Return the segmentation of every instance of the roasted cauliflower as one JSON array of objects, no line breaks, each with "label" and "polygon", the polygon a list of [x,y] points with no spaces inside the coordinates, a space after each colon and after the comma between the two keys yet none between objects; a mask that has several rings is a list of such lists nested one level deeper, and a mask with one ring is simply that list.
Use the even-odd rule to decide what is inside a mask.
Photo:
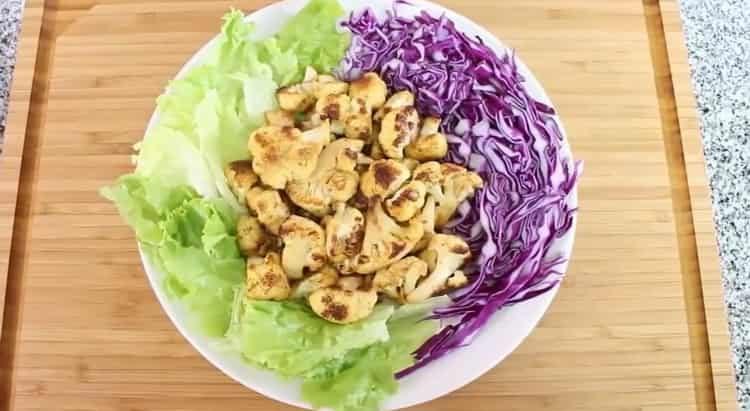
[{"label": "roasted cauliflower", "polygon": [[314,170],[323,147],[330,142],[330,129],[328,121],[324,121],[319,127],[304,132],[292,127],[264,126],[251,133],[248,143],[248,149],[253,158],[252,163],[253,170],[260,178],[263,183],[275,189],[283,189],[290,180],[309,178]]},{"label": "roasted cauliflower", "polygon": [[279,226],[290,216],[290,211],[288,207],[277,190],[267,189],[259,187],[254,187],[247,192],[246,198],[246,202],[252,213],[257,216],[259,221],[267,230],[276,235],[279,235]]},{"label": "roasted cauliflower", "polygon": [[323,267],[326,260],[325,251],[325,235],[322,228],[315,222],[303,217],[292,215],[280,226],[279,235],[284,243],[284,248],[282,254],[282,265],[287,275],[293,279],[299,279],[303,277],[306,268],[310,273],[316,271]]},{"label": "roasted cauliflower", "polygon": [[293,298],[305,299],[315,313],[325,320],[341,324],[356,322],[369,316],[381,295],[401,304],[417,303],[448,290],[466,285],[469,280],[462,269],[471,254],[468,244],[457,236],[440,232],[462,203],[471,197],[482,184],[481,176],[458,165],[442,162],[448,151],[447,139],[440,131],[440,119],[431,116],[421,118],[415,107],[415,97],[410,91],[399,91],[389,96],[385,82],[375,73],[366,73],[350,84],[307,67],[303,81],[276,91],[279,108],[265,113],[266,125],[251,132],[247,143],[249,160],[233,161],[224,169],[227,182],[239,199],[247,205],[249,213],[237,219],[237,245],[247,260],[247,298],[278,300]]},{"label": "roasted cauliflower", "polygon": [[364,196],[371,198],[375,197],[384,198],[391,195],[403,185],[410,178],[410,172],[407,166],[398,161],[390,159],[377,160],[371,163],[367,171],[361,176],[360,188]]},{"label": "roasted cauliflower", "polygon": [[327,320],[335,323],[344,324],[352,323],[365,318],[371,314],[378,299],[377,293],[374,289],[368,290],[346,290],[341,288],[331,287],[317,290],[310,294],[308,301],[313,311],[321,317]]},{"label": "roasted cauliflower", "polygon": [[252,257],[247,260],[246,280],[247,296],[253,299],[276,300],[282,300],[288,298],[290,292],[290,288],[288,280],[281,266],[278,254],[274,252],[270,252],[264,257]]},{"label": "roasted cauliflower", "polygon": [[357,191],[359,180],[359,176],[354,170],[364,144],[362,141],[350,139],[338,139],[325,147],[317,161],[317,165],[314,171],[308,178],[291,180],[287,185],[286,191],[291,201],[300,207],[317,216],[321,217],[331,212],[331,207],[334,202],[344,202],[350,199]]}]

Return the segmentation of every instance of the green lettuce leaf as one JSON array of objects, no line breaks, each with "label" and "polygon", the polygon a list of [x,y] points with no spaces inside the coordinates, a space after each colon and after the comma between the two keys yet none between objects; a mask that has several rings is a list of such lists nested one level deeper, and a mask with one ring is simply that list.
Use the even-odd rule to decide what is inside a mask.
[{"label": "green lettuce leaf", "polygon": [[[337,67],[350,43],[350,36],[348,32],[339,31],[337,21],[345,12],[337,0],[311,0],[298,14],[292,17],[276,36],[280,48],[284,50],[292,50],[297,58],[299,67],[303,69],[308,66],[313,66],[318,72],[328,73]],[[294,80],[298,81],[302,79],[303,72],[299,71]]]},{"label": "green lettuce leaf", "polygon": [[244,281],[245,263],[239,252],[236,239],[236,219],[234,211],[222,198],[200,198],[195,191],[186,186],[167,187],[158,179],[131,174],[120,177],[116,184],[101,190],[102,195],[116,203],[121,214],[134,229],[149,259],[164,275],[163,285],[168,295],[181,301],[193,315],[193,325],[209,336],[222,336],[228,328],[232,307],[234,289]]},{"label": "green lettuce leaf", "polygon": [[317,408],[327,407],[337,411],[375,411],[386,396],[395,392],[398,385],[393,374],[413,363],[412,352],[438,329],[438,321],[422,320],[433,307],[444,299],[433,299],[429,303],[403,307],[394,311],[393,306],[380,303],[372,315],[357,323],[342,325],[330,323],[316,316],[305,303],[298,301],[261,301],[245,299],[239,290],[227,336],[231,349],[238,351],[249,362],[288,377],[299,377],[303,379],[302,393],[304,399]]},{"label": "green lettuce leaf", "polygon": [[317,377],[337,371],[337,365],[332,363],[338,361],[351,350],[369,346],[380,341],[386,341],[389,337],[386,322],[394,310],[390,306],[380,307],[368,318],[355,324],[347,325],[334,324],[322,319],[313,313],[308,306],[299,301],[286,301],[280,302],[243,299],[239,306],[235,308],[234,321],[227,334],[232,346],[240,352],[247,361],[287,376]]},{"label": "green lettuce leaf", "polygon": [[[275,90],[301,77],[307,64],[312,64],[319,69],[331,67],[343,57],[342,43],[348,44],[348,36],[335,32],[336,22],[343,12],[335,0],[312,0],[308,6],[282,28],[280,35],[265,39],[256,39],[254,24],[245,21],[242,13],[234,9],[225,15],[220,35],[196,66],[171,83],[157,101],[158,120],[141,142],[136,144],[135,169],[133,174],[121,177],[114,185],[101,189],[102,195],[114,202],[124,219],[134,230],[142,248],[152,262],[165,274],[164,287],[170,295],[181,300],[195,315],[197,325],[210,335],[223,335],[228,326],[234,287],[242,281],[244,264],[236,245],[234,220],[237,214],[245,212],[228,186],[223,170],[227,162],[250,157],[246,147],[249,132],[263,124],[263,113],[276,107]],[[324,31],[311,36],[308,30],[318,28]],[[298,54],[305,52],[305,58],[300,61]]]},{"label": "green lettuce leaf", "polygon": [[316,408],[328,408],[338,411],[376,411],[383,400],[397,391],[398,384],[394,376],[395,373],[413,364],[412,353],[425,341],[439,329],[439,321],[423,319],[440,298],[426,304],[400,307],[387,323],[390,338],[386,341],[377,343],[362,349],[350,351],[341,362],[338,371],[321,378],[311,378],[304,381],[302,387],[303,398]]},{"label": "green lettuce leaf", "polygon": [[156,125],[139,146],[136,173],[147,177],[156,176],[166,184],[191,186],[204,196],[213,197],[220,196],[238,212],[242,212],[242,208],[227,184],[223,172],[224,167],[228,162],[249,157],[246,146],[249,133],[264,123],[263,113],[277,107],[275,92],[279,87],[300,79],[307,64],[327,73],[340,61],[349,43],[349,35],[337,32],[336,23],[344,12],[336,0],[312,0],[299,14],[291,18],[276,36],[260,40],[254,38],[254,24],[245,21],[242,12],[233,10],[226,15],[219,37],[198,66],[191,69],[180,78],[171,81],[164,94],[157,99],[159,118]]}]

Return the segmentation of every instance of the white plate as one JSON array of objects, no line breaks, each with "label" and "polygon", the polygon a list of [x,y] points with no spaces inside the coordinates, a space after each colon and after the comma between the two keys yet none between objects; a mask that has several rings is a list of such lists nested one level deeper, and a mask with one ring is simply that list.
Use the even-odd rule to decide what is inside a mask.
[{"label": "white plate", "polygon": [[[383,409],[398,409],[411,406],[437,398],[458,389],[477,378],[495,366],[514,350],[533,329],[546,311],[557,292],[557,286],[551,291],[523,303],[517,304],[497,312],[469,346],[455,351],[400,380],[400,390],[383,404]],[[268,371],[258,369],[243,362],[238,356],[230,355],[215,348],[215,341],[201,335],[188,327],[188,313],[177,303],[167,298],[161,287],[163,275],[141,253],[144,269],[159,301],[172,322],[187,340],[210,362],[228,376],[247,387],[273,399],[303,408],[311,408],[300,398],[300,382],[285,380]],[[479,35],[499,56],[507,51],[507,47],[489,32],[467,18],[436,4],[423,0],[409,0],[415,7],[403,7],[401,14],[408,17],[422,9],[434,15],[444,13],[455,22],[457,28],[471,35]],[[255,22],[260,36],[272,35],[282,23],[304,6],[308,0],[288,0],[270,5],[247,16],[248,20]],[[552,105],[545,91],[520,58],[516,57],[519,71],[526,80],[526,88],[532,96],[545,103]],[[340,0],[347,12],[369,6],[379,13],[391,8],[392,0]],[[566,236],[554,243],[551,252],[570,257],[572,249],[575,230],[575,219],[573,226]],[[197,52],[183,67],[178,74],[178,78],[184,75],[186,71],[198,64],[201,58],[216,39],[213,39]],[[569,202],[574,208],[577,204],[577,192],[573,191],[569,197]],[[158,116],[155,111],[148,125],[148,130],[156,123]],[[568,157],[572,158],[566,141],[564,148]],[[567,262],[562,268],[563,273],[567,268]],[[560,123],[561,133],[566,134]]]}]

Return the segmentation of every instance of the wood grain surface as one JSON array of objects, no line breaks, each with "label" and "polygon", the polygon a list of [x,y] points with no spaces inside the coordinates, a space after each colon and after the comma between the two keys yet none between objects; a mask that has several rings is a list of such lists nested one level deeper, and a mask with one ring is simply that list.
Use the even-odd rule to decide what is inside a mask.
[{"label": "wood grain surface", "polygon": [[669,62],[669,70],[673,84],[672,97],[672,105],[675,116],[677,135],[681,144],[682,164],[684,171],[683,187],[687,189],[690,199],[688,216],[692,216],[692,232],[688,232],[688,236],[695,246],[693,253],[696,258],[697,265],[694,269],[700,279],[700,287],[702,306],[705,316],[705,324],[709,348],[706,353],[710,356],[711,370],[713,376],[715,399],[718,410],[732,410],[737,408],[736,391],[732,366],[723,286],[721,280],[720,263],[714,229],[711,201],[703,155],[703,150],[693,89],[691,85],[690,72],[677,0],[661,0],[660,8]]},{"label": "wood grain surface", "polygon": [[[6,126],[4,140],[0,145],[2,149],[0,156],[0,322],[3,315],[11,248],[17,205],[19,191],[21,170],[31,103],[32,87],[35,78],[40,80],[44,73],[37,74],[36,68],[44,8],[44,2],[40,0],[28,0],[25,5],[22,28],[17,48],[16,67],[9,96],[10,102],[6,119]],[[32,118],[31,125],[37,120]],[[19,225],[26,223],[22,221]]]},{"label": "wood grain surface", "polygon": [[[727,353],[717,309],[722,307],[714,247],[710,240],[710,204],[696,200],[706,189],[696,142],[685,142],[690,133],[676,134],[689,155],[679,154],[669,116],[668,78],[658,63],[664,50],[654,43],[662,17],[649,1],[536,0],[495,2],[488,0],[450,0],[442,3],[483,25],[516,50],[543,83],[562,116],[576,157],[587,162],[579,190],[581,212],[572,262],[562,290],[538,328],[507,360],[478,380],[450,395],[413,409],[418,410],[501,410],[683,411],[729,409],[731,374],[718,358]],[[9,375],[3,380],[6,408],[16,410],[278,410],[291,408],[264,398],[235,383],[208,364],[180,337],[157,304],[143,273],[133,237],[112,206],[99,197],[96,190],[130,169],[131,145],[140,139],[157,95],[190,55],[217,32],[220,17],[231,5],[250,11],[263,6],[265,1],[48,1],[44,19],[50,42],[44,49],[44,68],[34,71],[45,78],[34,112],[43,113],[25,134],[33,140],[33,150],[25,151],[20,205],[28,223],[14,231],[8,301],[15,305],[6,314],[1,346]],[[680,166],[680,157],[690,171],[682,184]],[[687,103],[679,109],[680,118],[691,115]],[[677,96],[689,90],[681,83]]]}]

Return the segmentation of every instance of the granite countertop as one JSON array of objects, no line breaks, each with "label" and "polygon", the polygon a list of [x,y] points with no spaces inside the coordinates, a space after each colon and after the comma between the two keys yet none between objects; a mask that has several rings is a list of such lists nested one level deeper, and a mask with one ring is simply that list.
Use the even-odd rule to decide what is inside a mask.
[{"label": "granite countertop", "polygon": [[714,211],[714,219],[721,261],[739,402],[742,410],[750,409],[750,23],[750,9],[746,0],[680,0],[682,19],[694,89],[696,94],[707,170]]},{"label": "granite countertop", "polygon": [[[750,9],[746,0],[679,0],[692,74],[692,80],[697,99],[706,164],[714,208],[714,217],[722,269],[740,409],[750,410],[750,304]],[[24,0],[0,0],[0,153],[2,144],[9,87],[15,60],[15,51]]]},{"label": "granite countertop", "polygon": [[0,152],[2,152],[2,140],[5,128],[5,124],[10,87],[15,60],[15,54],[23,7],[24,0],[0,0]]}]

